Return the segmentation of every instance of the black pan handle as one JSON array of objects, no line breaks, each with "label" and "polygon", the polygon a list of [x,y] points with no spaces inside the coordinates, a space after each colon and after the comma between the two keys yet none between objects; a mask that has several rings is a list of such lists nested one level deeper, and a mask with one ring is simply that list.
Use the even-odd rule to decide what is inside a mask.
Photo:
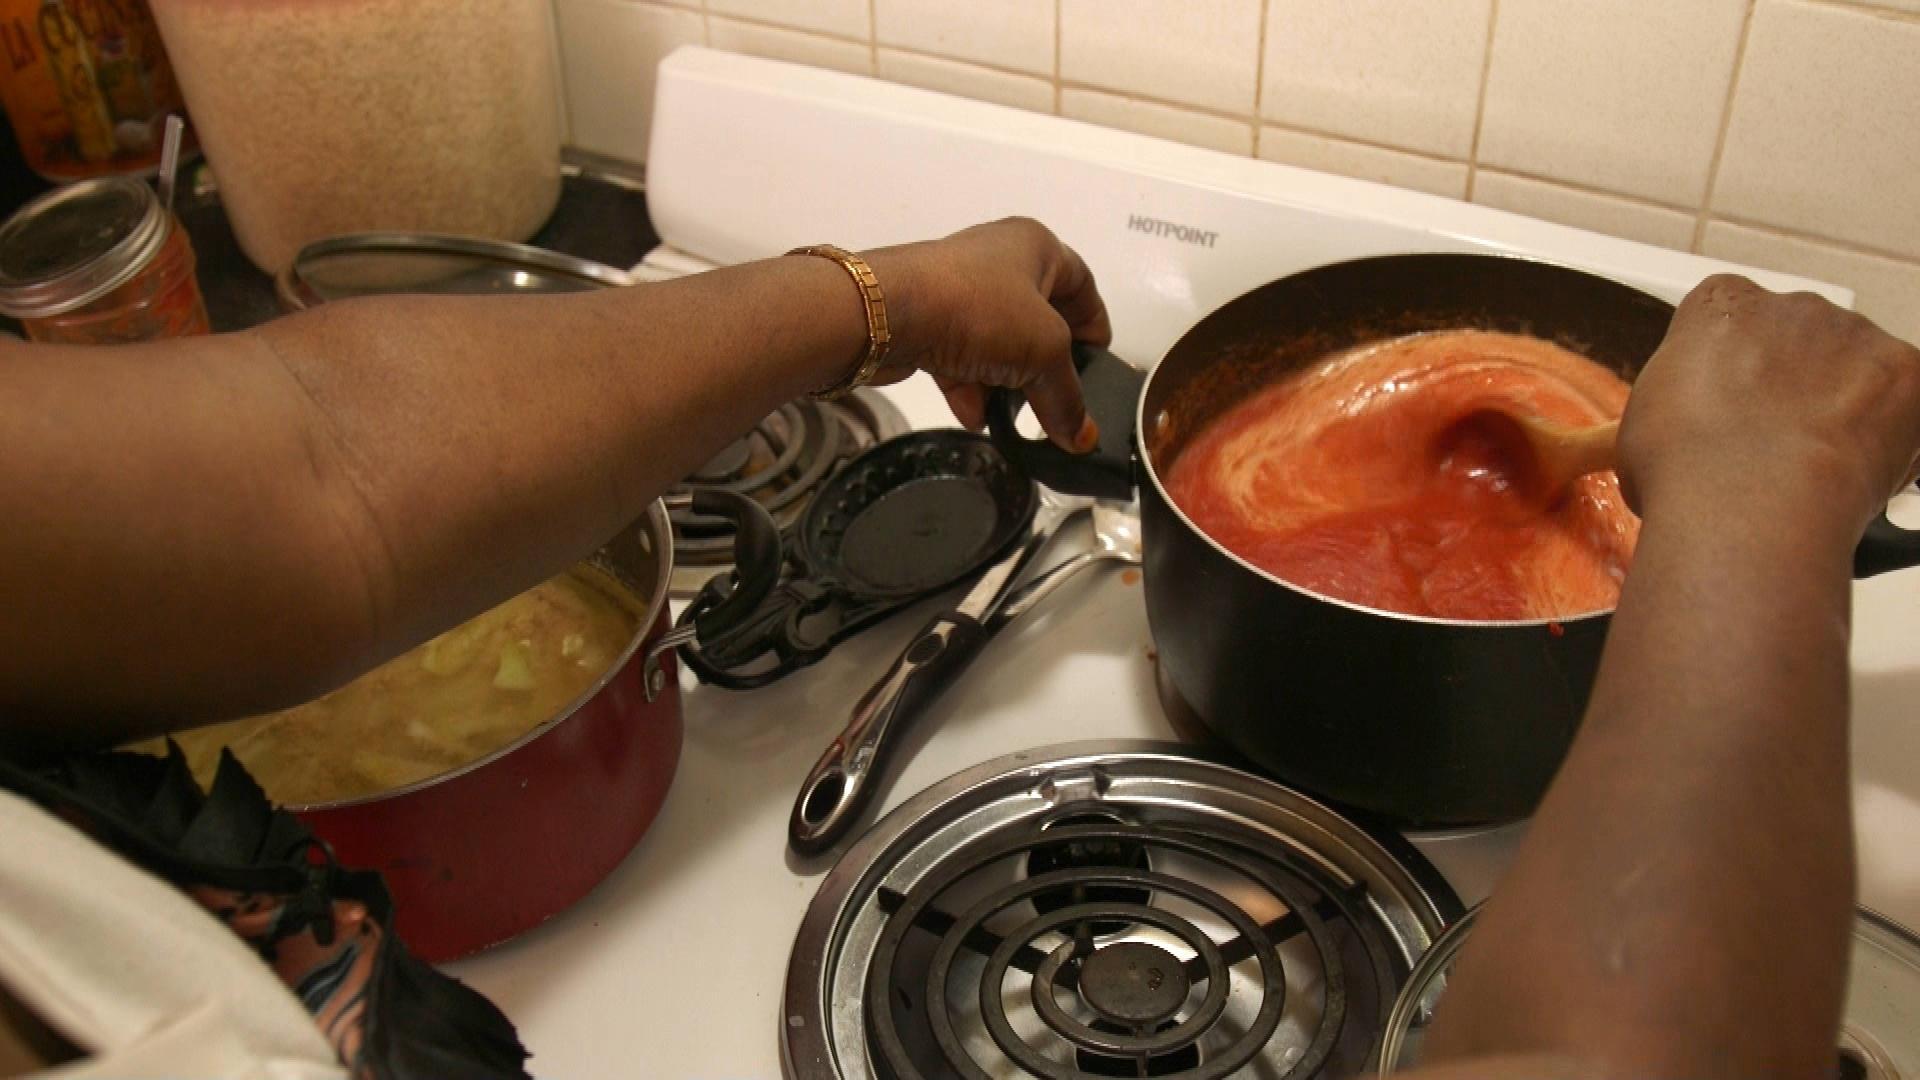
[{"label": "black pan handle", "polygon": [[1099,443],[1093,451],[1078,455],[1063,451],[1046,440],[1027,440],[1015,429],[1020,398],[1016,391],[997,389],[988,398],[988,421],[993,442],[1008,459],[1040,483],[1057,491],[1123,501],[1132,500],[1135,475],[1134,452],[1134,422],[1145,375],[1104,348],[1075,342],[1073,349],[1088,410],[1101,431]]},{"label": "black pan handle", "polygon": [[646,701],[652,702],[667,689],[670,677],[665,660],[698,639],[711,641],[729,633],[753,617],[777,585],[783,561],[779,528],[763,505],[743,494],[715,489],[702,489],[689,496],[681,493],[662,498],[671,510],[689,510],[700,515],[721,518],[732,524],[735,531],[734,553],[736,566],[731,587],[724,586],[718,575],[701,590],[720,597],[703,611],[696,610],[699,602],[682,614],[680,622],[649,645],[642,667]]},{"label": "black pan handle", "polygon": [[1893,523],[1883,510],[1867,527],[1855,551],[1852,577],[1861,579],[1892,571],[1920,565],[1920,530],[1909,530]]},{"label": "black pan handle", "polygon": [[715,489],[701,489],[692,495],[691,508],[696,514],[725,518],[735,529],[734,551],[735,575],[729,594],[694,620],[694,630],[700,639],[718,638],[753,615],[778,583],[783,558],[779,528],[763,504],[741,493]]}]

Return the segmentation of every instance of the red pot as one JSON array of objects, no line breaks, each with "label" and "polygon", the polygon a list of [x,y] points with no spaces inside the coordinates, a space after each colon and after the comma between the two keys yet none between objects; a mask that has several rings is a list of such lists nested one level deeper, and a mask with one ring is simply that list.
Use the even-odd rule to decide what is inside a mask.
[{"label": "red pot", "polygon": [[[671,535],[665,509],[656,502],[644,517],[588,560],[646,600],[641,628],[605,677],[563,711],[517,741],[460,769],[399,789],[360,799],[290,808],[333,848],[342,865],[381,871],[392,894],[398,933],[416,955],[431,962],[448,961],[511,938],[557,914],[590,891],[629,853],[653,821],[668,792],[682,744],[682,715],[674,650],[655,647],[670,625],[667,596],[672,567]],[[655,694],[648,694],[650,658]]]}]

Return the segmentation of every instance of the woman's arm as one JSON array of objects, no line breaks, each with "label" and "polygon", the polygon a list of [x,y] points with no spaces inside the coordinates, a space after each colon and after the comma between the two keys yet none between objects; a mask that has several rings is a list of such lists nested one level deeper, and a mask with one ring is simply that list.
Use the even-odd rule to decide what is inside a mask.
[{"label": "woman's arm", "polygon": [[[537,298],[385,297],[339,303],[239,334],[108,349],[18,346],[0,354],[0,711],[0,738],[104,741],[301,701],[570,564],[637,517],[659,493],[780,404],[839,378],[865,349],[865,313],[846,271],[826,259],[792,256],[633,289]],[[888,376],[933,370],[965,418],[976,419],[980,382],[1027,387],[1050,433],[1067,445],[1089,437],[1067,348],[1071,338],[1106,339],[1106,316],[1083,263],[1035,223],[1012,221],[867,255],[886,293],[896,342]]]},{"label": "woman's arm", "polygon": [[1773,296],[1738,278],[1708,281],[1682,305],[1666,342],[1636,384],[1621,436],[1621,472],[1645,519],[1582,731],[1468,946],[1425,1046],[1431,1063],[1513,1053],[1547,1054],[1581,1075],[1654,1077],[1819,1077],[1831,1070],[1843,990],[1854,887],[1847,748],[1850,555],[1866,522],[1907,474],[1920,441],[1920,353],[1813,296]]}]

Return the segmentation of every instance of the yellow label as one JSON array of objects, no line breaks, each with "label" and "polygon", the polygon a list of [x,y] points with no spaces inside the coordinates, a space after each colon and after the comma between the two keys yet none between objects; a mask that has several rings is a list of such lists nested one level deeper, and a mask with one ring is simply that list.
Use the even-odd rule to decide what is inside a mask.
[{"label": "yellow label", "polygon": [[47,175],[68,178],[125,168],[149,167],[158,157],[159,118],[182,109],[179,91],[146,0],[0,0],[0,93],[25,154],[35,169]]}]

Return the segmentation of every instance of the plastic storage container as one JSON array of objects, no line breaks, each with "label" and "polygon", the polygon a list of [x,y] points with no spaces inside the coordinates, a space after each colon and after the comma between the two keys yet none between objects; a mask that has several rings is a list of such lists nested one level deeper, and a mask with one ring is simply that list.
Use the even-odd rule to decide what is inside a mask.
[{"label": "plastic storage container", "polygon": [[551,214],[559,196],[559,106],[551,14],[547,0],[154,0],[154,11],[238,240],[250,259],[270,274],[280,274],[307,243],[341,234],[374,231],[424,231],[522,242]]},{"label": "plastic storage container", "polygon": [[118,344],[208,333],[208,318],[195,276],[195,256],[185,230],[143,181],[118,177],[87,180],[52,191],[26,204],[0,227],[0,313],[20,319],[27,336],[36,341],[76,344]]},{"label": "plastic storage container", "polygon": [[164,116],[183,109],[180,92],[146,0],[0,0],[0,95],[26,162],[38,174],[57,183],[107,174],[151,171],[159,160]]}]

